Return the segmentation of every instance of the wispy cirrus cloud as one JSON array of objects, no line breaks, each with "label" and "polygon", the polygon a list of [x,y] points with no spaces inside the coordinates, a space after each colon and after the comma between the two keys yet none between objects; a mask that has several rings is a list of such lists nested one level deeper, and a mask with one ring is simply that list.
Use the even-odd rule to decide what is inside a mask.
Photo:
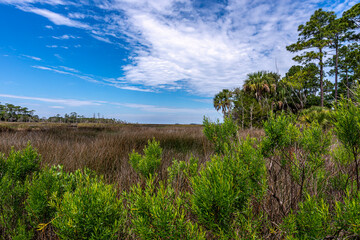
[{"label": "wispy cirrus cloud", "polygon": [[112,42],[107,38],[92,34],[91,36],[96,39],[100,41],[105,42],[111,44]]},{"label": "wispy cirrus cloud", "polygon": [[24,6],[18,6],[21,10],[34,13],[44,17],[48,19],[52,22],[57,25],[61,25],[85,29],[90,29],[90,26],[86,24],[69,18],[57,13],[51,11],[46,9],[42,9],[34,7]]},{"label": "wispy cirrus cloud", "polygon": [[34,3],[46,4],[51,5],[65,5],[70,3],[69,1],[59,0],[0,0],[0,3],[2,3],[16,5],[24,5]]},{"label": "wispy cirrus cloud", "polygon": [[27,55],[21,55],[21,56],[37,61],[41,61],[42,59],[38,57]]},{"label": "wispy cirrus cloud", "polygon": [[21,96],[4,94],[0,94],[0,97],[5,98],[21,99],[26,100],[41,101],[39,102],[53,103],[62,104],[68,106],[74,107],[85,106],[98,106],[104,103],[103,101],[82,100],[70,99],[59,99],[45,98],[35,97]]},{"label": "wispy cirrus cloud", "polygon": [[70,48],[66,46],[52,45],[46,45],[47,48],[59,48],[68,49]]},{"label": "wispy cirrus cloud", "polygon": [[121,82],[117,81],[114,79],[95,76],[89,74],[85,74],[76,69],[64,66],[56,66],[58,67],[51,66],[47,66],[35,65],[31,67],[42,70],[50,71],[61,74],[73,76],[84,80],[89,82],[115,87],[119,89],[134,91],[143,92],[154,92],[154,90],[147,88],[138,87],[133,85],[129,85],[129,84],[125,82]]},{"label": "wispy cirrus cloud", "polygon": [[61,36],[53,36],[54,39],[62,40],[75,39],[81,38],[76,36],[65,34]]}]

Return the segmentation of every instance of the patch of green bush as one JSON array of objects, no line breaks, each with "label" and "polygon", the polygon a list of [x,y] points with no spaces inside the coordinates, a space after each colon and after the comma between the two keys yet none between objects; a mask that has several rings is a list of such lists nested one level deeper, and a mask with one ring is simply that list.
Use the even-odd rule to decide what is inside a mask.
[{"label": "patch of green bush", "polygon": [[195,224],[186,219],[186,213],[184,207],[184,202],[181,196],[176,196],[173,188],[169,185],[166,186],[162,181],[157,188],[155,184],[154,178],[150,177],[147,181],[144,189],[139,185],[133,186],[130,192],[126,194],[126,199],[130,210],[132,230],[131,231],[137,238],[144,239],[171,239],[175,240],[180,239],[205,239],[205,233]]},{"label": "patch of green bush", "polygon": [[266,169],[264,160],[259,150],[256,149],[252,146],[256,143],[251,139],[246,139],[237,145],[234,149],[230,150],[225,146],[224,156],[214,156],[199,172],[199,174],[191,179],[191,184],[193,191],[191,202],[193,211],[197,216],[199,221],[208,228],[215,231],[229,231],[230,224],[233,218],[234,213],[241,210],[245,207],[248,200],[253,197],[260,198],[263,196],[266,186]]},{"label": "patch of green bush", "polygon": [[334,131],[337,136],[339,140],[351,155],[351,160],[354,164],[353,171],[355,176],[357,187],[357,191],[360,191],[360,175],[359,170],[360,140],[360,107],[350,100],[341,99],[336,106],[334,111],[332,112]]},{"label": "patch of green bush", "polygon": [[327,203],[322,199],[321,199],[307,195],[305,201],[299,203],[299,208],[297,212],[289,214],[284,220],[284,222],[281,227],[287,239],[323,239],[328,235],[332,236],[334,234],[331,216],[329,211],[329,207]]},{"label": "patch of green bush", "polygon": [[50,207],[56,209],[56,213],[52,223],[58,236],[62,239],[116,239],[124,234],[124,228],[126,217],[126,212],[123,206],[122,198],[118,198],[118,194],[115,188],[111,185],[105,184],[101,177],[92,176],[83,172],[77,171],[76,176],[76,189],[73,191],[67,191],[61,198],[55,197],[50,203]]},{"label": "patch of green bush", "polygon": [[343,234],[347,237],[355,239],[360,238],[360,192],[357,192],[353,197],[348,193],[343,202],[336,202],[335,212],[336,212],[335,218],[337,230],[345,232]]},{"label": "patch of green bush", "polygon": [[51,168],[45,168],[36,174],[34,174],[31,181],[27,185],[27,198],[25,204],[25,208],[27,212],[30,223],[33,228],[44,228],[48,222],[50,222],[54,218],[56,213],[56,207],[48,205],[54,198],[61,199],[69,183],[66,179],[67,179],[67,174],[62,171],[62,166],[55,166]]},{"label": "patch of green bush", "polygon": [[196,175],[198,171],[199,167],[199,160],[193,156],[191,155],[190,159],[187,161],[178,161],[174,159],[171,166],[167,168],[169,174],[168,178],[170,182],[182,182],[183,180],[187,180]]},{"label": "patch of green bush", "polygon": [[235,122],[230,118],[232,117],[225,117],[223,123],[220,123],[218,119],[217,122],[211,122],[208,118],[204,117],[203,124],[204,128],[203,131],[208,140],[214,145],[214,149],[215,153],[219,154],[223,154],[225,150],[225,146],[230,147],[234,141],[237,141],[238,127]]},{"label": "patch of green bush", "polygon": [[144,155],[138,154],[140,153],[135,152],[135,150],[130,154],[129,155],[129,161],[134,170],[142,175],[142,176],[147,177],[154,174],[157,168],[160,166],[161,162],[162,150],[160,146],[160,142],[155,141],[155,139],[151,140],[153,141],[148,140],[148,144],[144,149]]},{"label": "patch of green bush", "polygon": [[0,174],[0,228],[3,229],[5,236],[12,239],[31,239],[33,235],[33,232],[27,222],[27,216],[24,205],[27,195],[27,181],[34,173],[40,170],[40,155],[29,144],[26,148],[20,151],[12,150],[7,158],[0,156],[1,173]]}]

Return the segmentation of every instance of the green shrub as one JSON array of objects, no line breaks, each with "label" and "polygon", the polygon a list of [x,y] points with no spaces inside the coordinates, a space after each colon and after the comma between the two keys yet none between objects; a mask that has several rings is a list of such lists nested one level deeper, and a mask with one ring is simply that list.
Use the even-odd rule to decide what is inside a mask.
[{"label": "green shrub", "polygon": [[153,141],[148,140],[148,144],[144,149],[144,154],[143,156],[138,153],[136,153],[134,149],[130,155],[129,153],[129,160],[131,165],[134,169],[135,171],[139,173],[145,177],[149,177],[151,175],[155,173],[156,169],[160,166],[161,162],[161,160],[162,150],[160,146],[160,142],[155,141],[155,139],[151,140]]},{"label": "green shrub", "polygon": [[180,196],[177,197],[170,185],[166,186],[162,181],[157,189],[154,183],[154,179],[151,177],[147,180],[145,190],[139,184],[132,187],[130,192],[126,196],[131,216],[132,231],[139,239],[195,239],[205,239],[205,236],[201,229],[196,225],[186,220],[186,214],[184,208],[184,203]]},{"label": "green shrub", "polygon": [[350,238],[356,239],[360,238],[360,192],[358,192],[352,197],[348,193],[346,198],[345,196],[344,203],[338,202],[336,202],[336,225],[338,229],[344,231],[346,236]]},{"label": "green shrub", "polygon": [[6,159],[4,155],[5,154],[0,153],[0,182],[3,176],[5,176],[6,168]]},{"label": "green shrub", "polygon": [[24,206],[24,202],[27,195],[27,179],[34,173],[39,170],[40,156],[29,144],[26,148],[20,151],[12,150],[5,160],[3,154],[0,158],[1,169],[0,188],[0,227],[6,236],[13,239],[31,239],[33,235],[27,223],[26,212]]},{"label": "green shrub", "polygon": [[28,184],[27,189],[28,195],[25,204],[25,208],[27,211],[31,225],[35,228],[43,228],[55,217],[56,211],[56,207],[48,205],[53,198],[61,199],[65,191],[65,187],[68,183],[66,180],[67,174],[62,171],[62,166],[55,166],[51,168],[45,168],[40,172],[34,175],[32,179],[31,183]]},{"label": "green shrub", "polygon": [[12,180],[24,183],[27,177],[40,169],[40,159],[41,157],[34,148],[33,149],[29,143],[26,148],[22,150],[18,151],[12,150],[7,158],[5,163],[6,165],[6,175],[7,173]]},{"label": "green shrub", "polygon": [[198,161],[199,160],[194,157],[192,155],[188,161],[178,161],[174,159],[171,166],[167,168],[168,172],[168,178],[170,183],[171,183],[181,184],[180,189],[182,185],[189,185],[188,184],[189,179],[197,174],[199,166]]},{"label": "green shrub", "polygon": [[316,187],[315,191],[323,192],[325,189],[327,174],[324,168],[325,161],[324,156],[328,154],[332,136],[330,131],[324,132],[321,126],[316,121],[305,127],[300,132],[300,128],[296,126],[293,118],[282,113],[281,115],[275,118],[273,115],[264,124],[265,137],[262,141],[261,146],[263,154],[268,157],[277,162],[278,164],[284,171],[291,182],[299,186],[299,195],[301,200],[304,190],[309,190],[310,186],[312,188]]},{"label": "green shrub", "polygon": [[116,239],[122,234],[126,217],[126,213],[123,207],[122,199],[118,199],[116,190],[112,185],[108,185],[103,182],[102,178],[95,177],[88,174],[77,171],[75,175],[76,183],[76,188],[73,192],[69,191],[65,192],[62,198],[54,197],[50,204],[51,207],[56,209],[56,214],[52,222],[58,236],[62,239]]},{"label": "green shrub", "polygon": [[345,193],[348,186],[351,181],[351,177],[350,173],[343,169],[348,169],[348,168],[351,164],[354,158],[353,157],[352,152],[348,150],[350,149],[345,148],[343,144],[339,144],[331,153],[333,162],[335,163],[334,166],[335,174],[330,178],[330,182],[334,190],[338,190],[343,192]]},{"label": "green shrub", "polygon": [[208,140],[213,143],[214,147],[215,153],[220,154],[224,153],[225,149],[225,145],[226,146],[230,147],[232,143],[233,142],[237,140],[238,127],[234,121],[229,117],[224,117],[224,122],[220,124],[219,120],[216,121],[218,122],[211,122],[208,118],[204,117],[203,124],[204,127],[203,131]]},{"label": "green shrub", "polygon": [[360,152],[360,108],[354,103],[350,100],[341,99],[336,106],[332,114],[335,133],[340,141],[352,156],[352,160],[355,166],[354,167],[353,172],[355,172],[355,176],[357,185],[357,189],[359,192],[360,188],[359,158]]},{"label": "green shrub", "polygon": [[329,150],[331,143],[332,135],[331,131],[324,132],[321,126],[316,122],[312,122],[309,126],[305,127],[301,133],[299,140],[299,144],[300,152],[299,157],[294,158],[292,165],[292,174],[299,184],[301,188],[300,193],[302,196],[302,190],[306,190],[310,191],[311,189],[320,194],[324,193],[326,189],[326,184],[329,173],[325,169],[325,156],[330,154]]},{"label": "green shrub", "polygon": [[333,234],[333,229],[331,216],[329,212],[329,206],[323,199],[319,199],[315,197],[310,197],[308,194],[306,200],[303,202],[299,203],[299,208],[296,214],[292,213],[287,216],[284,221],[281,227],[287,239],[323,239],[327,236]]},{"label": "green shrub", "polygon": [[296,126],[293,117],[288,116],[284,113],[280,113],[282,114],[278,116],[271,115],[268,120],[264,124],[264,130],[266,137],[262,140],[261,145],[262,151],[265,156],[270,156],[275,154],[278,155],[282,155],[289,158],[291,154],[291,148],[294,147],[300,135],[300,130]]},{"label": "green shrub", "polygon": [[232,225],[233,231],[228,238],[233,239],[246,240],[244,239],[253,240],[262,239],[261,230],[266,224],[267,220],[266,215],[262,212],[256,212],[252,204],[249,200],[243,210],[235,213],[234,221]]},{"label": "green shrub", "polygon": [[228,231],[234,213],[239,210],[243,209],[250,197],[259,198],[263,196],[266,185],[266,170],[265,163],[261,154],[258,150],[253,147],[254,139],[247,139],[230,151],[226,146],[223,157],[219,156],[214,156],[206,165],[203,169],[201,169],[198,176],[193,177],[191,183],[193,191],[192,200],[191,198],[193,212],[196,214],[200,222],[204,224],[206,227],[215,231]]}]

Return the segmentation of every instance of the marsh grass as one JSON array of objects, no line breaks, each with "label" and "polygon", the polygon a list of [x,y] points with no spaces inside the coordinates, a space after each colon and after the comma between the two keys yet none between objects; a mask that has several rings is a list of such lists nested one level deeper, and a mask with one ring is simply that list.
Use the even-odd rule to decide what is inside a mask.
[{"label": "marsh grass", "polygon": [[8,154],[12,147],[16,150],[24,149],[29,141],[38,151],[42,156],[42,166],[51,166],[59,164],[63,165],[65,170],[73,172],[77,169],[86,167],[91,169],[102,175],[108,182],[117,184],[122,190],[128,190],[131,185],[139,181],[139,177],[129,163],[129,154],[133,149],[141,154],[149,139],[155,138],[160,144],[163,150],[163,160],[158,173],[161,178],[166,178],[167,171],[166,170],[171,164],[174,159],[187,161],[191,155],[199,159],[200,164],[207,161],[214,152],[211,145],[202,133],[202,126],[198,125],[152,125],[130,124],[70,124],[48,123],[0,123],[0,152]]}]

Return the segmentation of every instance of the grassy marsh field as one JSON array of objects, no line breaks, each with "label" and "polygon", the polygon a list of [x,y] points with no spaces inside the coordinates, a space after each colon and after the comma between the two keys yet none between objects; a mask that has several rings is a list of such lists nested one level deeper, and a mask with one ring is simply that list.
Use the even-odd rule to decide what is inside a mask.
[{"label": "grassy marsh field", "polygon": [[[154,138],[159,141],[163,150],[163,158],[159,173],[160,179],[165,179],[167,173],[166,169],[171,165],[173,159],[181,161],[187,161],[191,155],[199,159],[199,164],[209,160],[214,151],[211,145],[202,132],[203,128],[201,125],[172,125],[150,124],[112,124],[82,123],[76,124],[54,123],[3,123],[0,124],[0,152],[8,154],[12,147],[16,150],[24,149],[29,141],[38,151],[42,157],[42,166],[51,166],[60,164],[64,166],[64,170],[69,171],[74,171],[86,167],[91,169],[104,176],[107,181],[111,183],[116,183],[122,189],[128,190],[132,183],[136,183],[140,179],[129,163],[129,155],[132,151],[141,152],[149,140]],[[244,137],[249,134],[254,137],[258,137],[264,134],[262,130],[245,130],[239,135]]]}]

